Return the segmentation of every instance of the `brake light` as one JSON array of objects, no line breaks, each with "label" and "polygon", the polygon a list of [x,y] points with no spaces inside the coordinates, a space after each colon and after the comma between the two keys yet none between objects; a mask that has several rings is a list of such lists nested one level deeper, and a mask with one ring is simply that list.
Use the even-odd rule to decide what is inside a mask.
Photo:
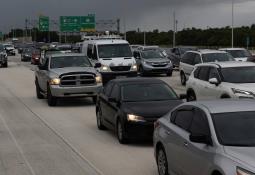
[{"label": "brake light", "polygon": [[159,121],[155,121],[157,122],[154,122],[154,129],[158,128],[160,125]]}]

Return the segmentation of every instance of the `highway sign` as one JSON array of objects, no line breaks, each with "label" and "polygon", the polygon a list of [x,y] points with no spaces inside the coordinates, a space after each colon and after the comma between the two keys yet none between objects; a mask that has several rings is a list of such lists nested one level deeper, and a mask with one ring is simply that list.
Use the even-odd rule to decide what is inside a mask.
[{"label": "highway sign", "polygon": [[88,16],[61,16],[60,19],[60,31],[63,32],[70,32],[91,31],[95,31],[95,15],[90,15]]},{"label": "highway sign", "polygon": [[49,17],[44,16],[40,16],[39,19],[39,31],[43,31],[41,32],[45,31],[49,31]]}]

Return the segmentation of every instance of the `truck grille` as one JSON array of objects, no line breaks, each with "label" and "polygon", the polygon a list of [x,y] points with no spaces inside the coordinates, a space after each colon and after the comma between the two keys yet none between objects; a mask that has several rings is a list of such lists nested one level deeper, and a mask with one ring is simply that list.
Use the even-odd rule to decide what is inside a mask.
[{"label": "truck grille", "polygon": [[132,66],[113,66],[115,67],[110,67],[112,71],[130,71],[131,67]]},{"label": "truck grille", "polygon": [[72,75],[65,75],[61,77],[61,81],[60,85],[63,87],[74,87],[83,86],[92,85],[96,84],[95,76],[92,74],[76,74]]}]

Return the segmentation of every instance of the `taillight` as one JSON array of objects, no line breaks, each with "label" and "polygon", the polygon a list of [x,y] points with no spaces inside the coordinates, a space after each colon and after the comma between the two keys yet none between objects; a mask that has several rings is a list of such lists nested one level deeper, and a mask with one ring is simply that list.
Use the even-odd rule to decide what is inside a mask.
[{"label": "taillight", "polygon": [[159,121],[157,120],[158,121],[154,122],[154,129],[158,128],[160,125]]}]

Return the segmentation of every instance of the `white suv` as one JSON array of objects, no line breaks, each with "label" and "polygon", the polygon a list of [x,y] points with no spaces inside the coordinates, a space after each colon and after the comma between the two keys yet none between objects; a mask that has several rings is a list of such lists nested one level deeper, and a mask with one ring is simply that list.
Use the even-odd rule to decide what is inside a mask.
[{"label": "white suv", "polygon": [[232,61],[234,61],[233,57],[231,55],[224,51],[212,50],[201,50],[197,51],[189,51],[185,53],[181,59],[180,64],[180,68],[179,66],[181,81],[182,85],[185,85],[187,80],[194,68],[196,64],[212,62]]},{"label": "white suv", "polygon": [[248,50],[247,50],[243,48],[223,48],[218,50],[223,51],[225,51],[229,53],[229,54],[233,56],[233,58],[237,61],[246,61],[253,56],[252,55]]},{"label": "white suv", "polygon": [[255,99],[255,63],[247,62],[217,62],[219,63],[214,63],[200,64],[196,66],[189,79],[187,82],[187,101],[201,100],[210,99],[235,98],[244,98]]}]

